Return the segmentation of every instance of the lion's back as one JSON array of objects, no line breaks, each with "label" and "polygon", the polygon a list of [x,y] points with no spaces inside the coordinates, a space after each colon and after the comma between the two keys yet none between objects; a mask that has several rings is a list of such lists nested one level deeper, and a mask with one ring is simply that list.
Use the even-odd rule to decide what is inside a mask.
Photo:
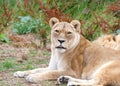
[{"label": "lion's back", "polygon": [[110,35],[106,35],[102,36],[97,39],[93,41],[93,43],[98,44],[105,47],[110,48],[117,50],[120,50],[120,33],[119,35],[115,35],[111,34]]}]

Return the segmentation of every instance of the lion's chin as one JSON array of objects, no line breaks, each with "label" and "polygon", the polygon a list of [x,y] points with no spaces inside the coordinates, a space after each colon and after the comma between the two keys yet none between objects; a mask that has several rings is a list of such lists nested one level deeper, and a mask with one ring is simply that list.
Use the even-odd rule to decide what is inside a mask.
[{"label": "lion's chin", "polygon": [[57,49],[57,52],[60,53],[65,53],[66,51],[66,49]]},{"label": "lion's chin", "polygon": [[68,49],[62,46],[57,46],[56,49],[59,53],[63,53]]}]

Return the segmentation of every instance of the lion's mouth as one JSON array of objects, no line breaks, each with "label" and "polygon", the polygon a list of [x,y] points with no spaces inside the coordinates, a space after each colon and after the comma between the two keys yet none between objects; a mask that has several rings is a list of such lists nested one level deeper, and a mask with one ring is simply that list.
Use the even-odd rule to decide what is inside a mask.
[{"label": "lion's mouth", "polygon": [[61,45],[60,45],[55,48],[62,49],[67,49]]}]

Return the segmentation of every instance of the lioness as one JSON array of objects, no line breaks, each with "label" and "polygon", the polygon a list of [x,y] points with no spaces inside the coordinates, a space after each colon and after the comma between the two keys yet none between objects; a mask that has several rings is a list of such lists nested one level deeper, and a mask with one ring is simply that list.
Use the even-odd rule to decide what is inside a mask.
[{"label": "lioness", "polygon": [[93,43],[95,43],[105,47],[110,48],[117,50],[120,50],[120,34],[116,35],[114,34],[110,34],[108,35],[104,35],[93,41]]},{"label": "lioness", "polygon": [[[50,62],[48,67],[46,68],[40,68],[32,70],[26,71],[19,71],[14,73],[14,76],[19,77],[25,77],[27,81],[32,82],[38,82],[42,80],[56,80],[58,77],[58,82],[60,83],[64,83],[68,82],[67,86],[76,85],[111,85],[109,84],[116,85],[120,85],[120,77],[119,79],[120,71],[120,52],[109,48],[105,48],[102,46],[92,43],[86,39],[81,35],[80,34],[80,27],[81,25],[79,21],[75,20],[71,21],[71,23],[65,22],[58,22],[60,21],[56,18],[51,18],[49,22],[51,28],[51,48],[52,52]],[[76,79],[76,78],[80,78],[81,79]]]}]

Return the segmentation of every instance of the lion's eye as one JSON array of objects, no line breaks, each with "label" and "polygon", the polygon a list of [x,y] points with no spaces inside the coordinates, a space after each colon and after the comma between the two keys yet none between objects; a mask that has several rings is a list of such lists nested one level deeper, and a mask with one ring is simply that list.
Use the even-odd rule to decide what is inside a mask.
[{"label": "lion's eye", "polygon": [[55,30],[55,32],[59,33],[59,30]]},{"label": "lion's eye", "polygon": [[72,32],[67,32],[67,34],[72,34]]}]

